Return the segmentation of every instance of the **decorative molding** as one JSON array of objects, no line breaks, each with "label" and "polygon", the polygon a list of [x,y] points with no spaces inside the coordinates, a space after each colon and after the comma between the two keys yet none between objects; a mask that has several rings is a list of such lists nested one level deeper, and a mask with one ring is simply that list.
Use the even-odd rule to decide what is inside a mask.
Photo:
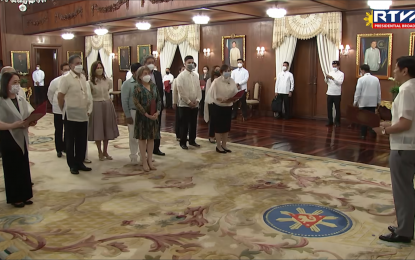
[{"label": "decorative molding", "polygon": [[27,21],[27,25],[29,25],[38,26],[47,22],[49,21],[47,20],[49,20],[47,16],[46,16],[42,18],[37,20],[29,20]]},{"label": "decorative molding", "polygon": [[[151,0],[149,1],[153,4],[166,3],[174,0]],[[144,7],[145,0],[141,0],[141,7]]]},{"label": "decorative molding", "polygon": [[100,7],[96,4],[92,5],[92,14],[94,17],[95,11],[95,10],[101,13],[103,13],[114,12],[120,9],[122,5],[126,4],[127,11],[129,8],[129,0],[118,0],[116,3],[108,6],[102,7]]},{"label": "decorative molding", "polygon": [[74,12],[65,14],[56,13],[55,16],[55,22],[59,19],[65,21],[65,20],[69,20],[75,18],[79,15],[82,17],[83,13],[83,9],[82,7],[78,7]]}]

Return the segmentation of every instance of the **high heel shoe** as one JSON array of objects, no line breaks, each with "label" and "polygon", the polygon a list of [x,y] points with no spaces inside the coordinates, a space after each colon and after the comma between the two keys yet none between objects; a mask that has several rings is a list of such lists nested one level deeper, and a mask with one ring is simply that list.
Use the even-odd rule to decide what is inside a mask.
[{"label": "high heel shoe", "polygon": [[21,202],[22,203],[12,203],[13,206],[17,208],[21,208],[25,207],[25,203]]},{"label": "high heel shoe", "polygon": [[144,161],[143,164],[143,169],[145,172],[149,172],[150,170],[150,168],[146,160],[144,165]]},{"label": "high heel shoe", "polygon": [[149,165],[150,170],[157,170],[157,168],[153,166],[155,165],[152,164],[152,161],[150,164],[147,160],[148,167]]},{"label": "high heel shoe", "polygon": [[210,137],[209,139],[209,142],[213,144],[216,144],[216,140],[214,138],[213,141]]},{"label": "high heel shoe", "polygon": [[113,158],[109,155],[108,154],[103,156],[108,160],[113,160]]},{"label": "high heel shoe", "polygon": [[101,161],[105,161],[105,159],[104,155],[99,153],[99,160]]},{"label": "high heel shoe", "polygon": [[228,149],[227,149],[222,146],[222,149],[227,153],[232,153],[232,151]]},{"label": "high heel shoe", "polygon": [[223,154],[226,154],[226,151],[220,151],[216,146],[216,152]]}]

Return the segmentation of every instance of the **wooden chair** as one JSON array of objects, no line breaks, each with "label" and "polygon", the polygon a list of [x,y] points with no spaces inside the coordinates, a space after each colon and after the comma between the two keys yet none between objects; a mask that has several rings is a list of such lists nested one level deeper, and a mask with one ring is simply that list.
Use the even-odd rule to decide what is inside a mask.
[{"label": "wooden chair", "polygon": [[259,108],[261,93],[262,84],[260,82],[254,82],[253,95],[251,95],[251,90],[249,91],[246,102],[248,106],[251,111],[251,115],[252,117],[254,108],[257,109]]}]

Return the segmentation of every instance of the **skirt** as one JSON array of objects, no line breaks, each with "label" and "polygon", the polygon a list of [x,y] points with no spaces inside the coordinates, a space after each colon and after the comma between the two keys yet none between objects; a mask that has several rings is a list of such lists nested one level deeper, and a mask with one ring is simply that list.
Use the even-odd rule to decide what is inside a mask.
[{"label": "skirt", "polygon": [[93,101],[93,110],[89,120],[88,135],[88,141],[96,141],[113,140],[119,136],[119,132],[117,124],[117,118],[115,110],[113,104],[111,100],[105,101]]},{"label": "skirt", "polygon": [[212,104],[213,112],[212,117],[211,115],[210,119],[213,125],[214,131],[216,133],[226,133],[230,132],[231,127],[232,107],[233,106],[225,107],[219,106],[215,104]]}]

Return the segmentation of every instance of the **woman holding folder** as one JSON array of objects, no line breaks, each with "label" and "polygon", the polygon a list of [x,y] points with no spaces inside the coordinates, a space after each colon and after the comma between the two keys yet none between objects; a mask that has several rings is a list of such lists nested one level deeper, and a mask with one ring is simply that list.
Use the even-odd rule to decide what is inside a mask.
[{"label": "woman holding folder", "polygon": [[28,154],[28,126],[36,126],[36,121],[29,123],[21,123],[21,121],[29,117],[34,110],[24,97],[17,96],[20,89],[20,83],[19,74],[14,73],[4,73],[1,78],[0,99],[0,121],[7,124],[11,124],[15,127],[19,126],[21,127],[7,130],[0,130],[0,149],[3,159],[3,168],[5,185],[6,191],[7,203],[19,208],[33,204],[30,200],[33,196],[29,161]]},{"label": "woman holding folder", "polygon": [[231,77],[231,71],[229,65],[222,65],[220,69],[221,76],[214,80],[208,92],[207,97],[207,104],[213,104],[212,114],[210,118],[214,127],[217,144],[216,151],[219,153],[231,153],[231,150],[227,149],[227,144],[228,134],[231,128],[231,122],[232,110],[233,102],[238,100],[234,98],[238,91],[235,81]]},{"label": "woman holding folder", "polygon": [[154,144],[154,139],[160,139],[158,128],[159,123],[158,120],[158,116],[161,110],[161,101],[157,87],[151,80],[151,72],[147,66],[143,66],[136,72],[137,82],[138,82],[134,93],[134,102],[137,111],[136,115],[134,137],[139,140],[139,148],[144,171],[156,170],[152,163],[152,159]]}]

